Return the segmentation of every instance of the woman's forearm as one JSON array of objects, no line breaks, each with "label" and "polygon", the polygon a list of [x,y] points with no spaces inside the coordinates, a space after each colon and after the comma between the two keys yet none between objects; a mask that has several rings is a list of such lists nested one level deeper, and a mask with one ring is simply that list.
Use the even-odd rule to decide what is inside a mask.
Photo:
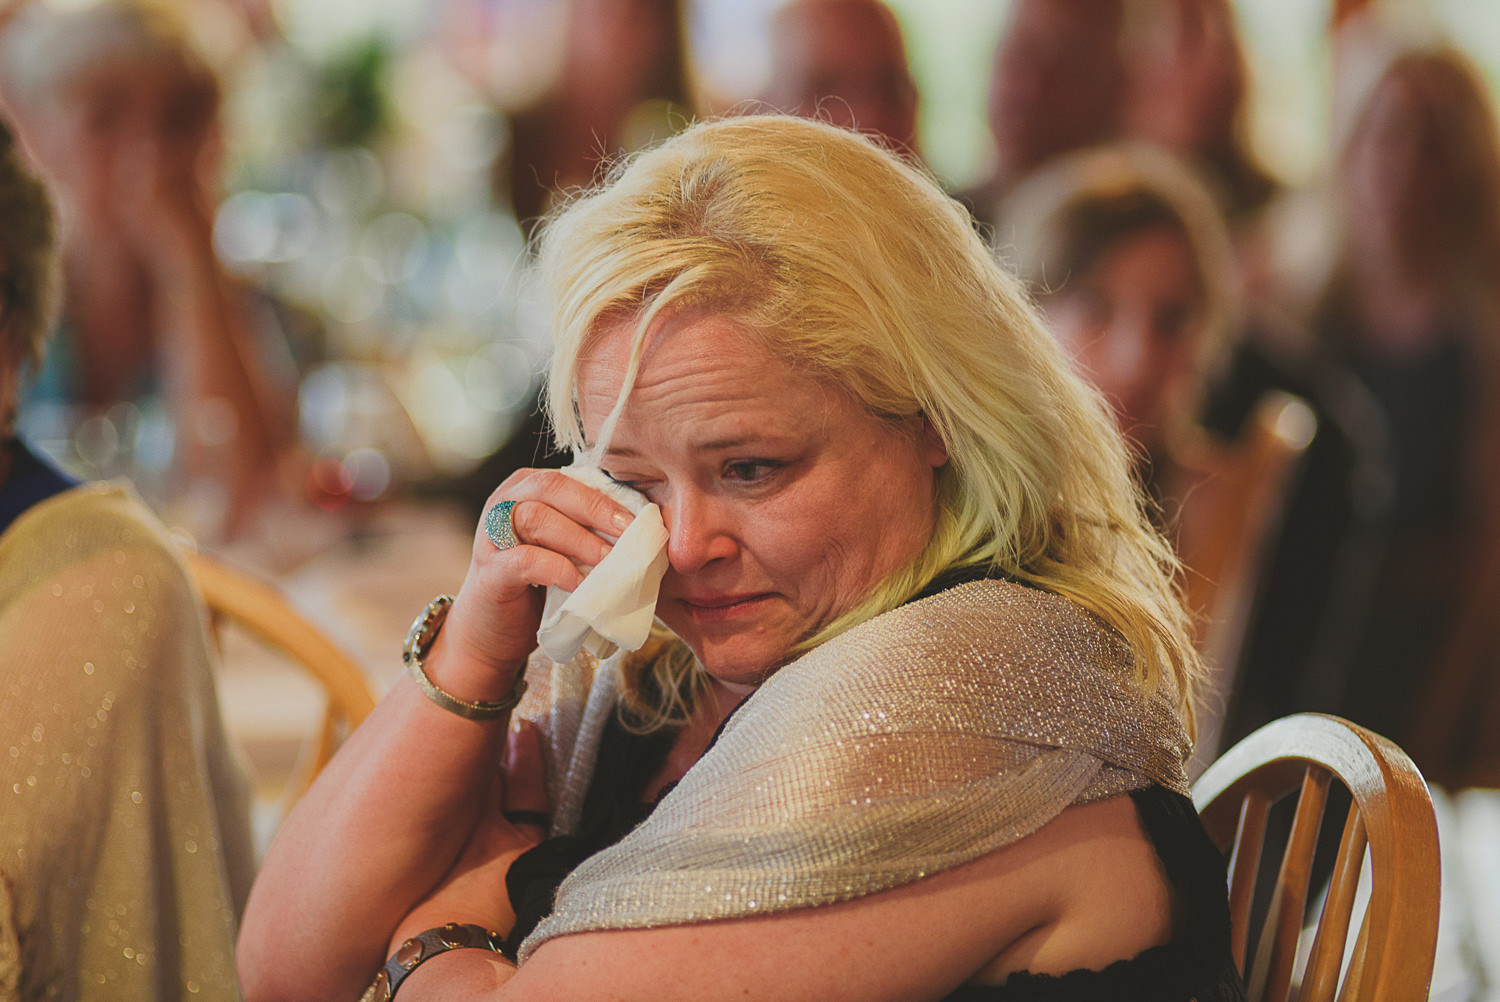
[{"label": "woman's forearm", "polygon": [[440,954],[414,970],[400,986],[400,1002],[447,1002],[454,999],[484,999],[496,996],[517,971],[516,967],[501,956],[481,950],[463,949]]},{"label": "woman's forearm", "polygon": [[499,762],[506,720],[474,721],[455,716],[429,702],[404,676],[348,742],[296,807],[272,845],[255,884],[243,919],[238,962],[246,998],[254,1002],[284,999],[357,997],[387,954],[387,946],[400,921],[449,872],[474,827]]},{"label": "woman's forearm", "polygon": [[[532,841],[504,820],[494,796],[508,720],[505,714],[485,720],[469,719],[428,699],[413,679],[404,676],[345,745],[295,810],[268,854],[246,910],[238,963],[249,1002],[291,999],[357,997],[386,957],[386,947],[397,928],[421,900],[484,917],[503,885],[492,865],[502,850]],[[543,515],[534,526],[523,517],[514,528],[527,545],[501,547],[480,527],[466,579],[420,659],[429,682],[460,703],[498,703],[511,696],[533,650],[546,587],[577,588],[581,565],[594,566],[609,551],[599,532],[629,519],[629,512],[603,494],[554,471],[518,471],[494,495],[517,502],[514,512]],[[541,752],[517,741],[512,759],[517,787],[541,786]]]}]

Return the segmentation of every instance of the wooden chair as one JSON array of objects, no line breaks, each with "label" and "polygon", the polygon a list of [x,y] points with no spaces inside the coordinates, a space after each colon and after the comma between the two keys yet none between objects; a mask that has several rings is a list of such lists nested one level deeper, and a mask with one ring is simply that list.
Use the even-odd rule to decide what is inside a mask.
[{"label": "wooden chair", "polygon": [[190,573],[203,595],[217,639],[224,624],[233,624],[307,672],[322,688],[327,698],[321,725],[316,735],[304,745],[281,796],[282,815],[303,794],[335,752],[344,735],[362,722],[375,706],[376,696],[363,670],[318,628],[301,615],[273,585],[191,548],[183,554]]},{"label": "wooden chair", "polygon": [[[1338,990],[1356,892],[1368,846],[1371,894],[1338,998],[1341,1002],[1416,1002],[1427,999],[1434,964],[1440,893],[1439,843],[1432,802],[1422,777],[1405,753],[1388,740],[1338,717],[1299,713],[1276,721],[1250,735],[1219,758],[1194,785],[1194,799],[1210,836],[1222,850],[1230,850],[1229,881],[1234,957],[1246,976],[1251,1002],[1284,1002],[1288,999],[1309,890],[1310,872],[1331,779],[1338,779],[1353,795],[1303,980],[1298,1002],[1331,1002]],[[1252,964],[1245,966],[1251,911],[1271,804],[1289,793],[1297,795],[1294,818]]]}]

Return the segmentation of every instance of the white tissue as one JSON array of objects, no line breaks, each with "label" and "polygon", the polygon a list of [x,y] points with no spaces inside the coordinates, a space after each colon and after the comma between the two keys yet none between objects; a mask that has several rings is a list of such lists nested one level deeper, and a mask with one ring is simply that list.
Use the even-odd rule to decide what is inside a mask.
[{"label": "white tissue", "polygon": [[645,643],[652,625],[660,582],[666,570],[668,535],[659,508],[638,492],[617,483],[592,466],[573,465],[560,471],[587,485],[599,489],[635,513],[635,518],[619,537],[610,553],[590,572],[572,593],[549,587],[537,640],[543,652],[556,663],[569,663],[583,648],[602,659],[621,649],[635,651]]}]

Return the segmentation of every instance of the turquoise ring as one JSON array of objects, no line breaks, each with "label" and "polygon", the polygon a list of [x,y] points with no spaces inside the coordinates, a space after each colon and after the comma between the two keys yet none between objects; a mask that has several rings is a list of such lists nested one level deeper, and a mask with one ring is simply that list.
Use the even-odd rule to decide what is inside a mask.
[{"label": "turquoise ring", "polygon": [[505,550],[516,546],[518,542],[511,522],[511,512],[517,502],[513,500],[504,500],[491,507],[485,515],[484,524],[485,534],[498,549]]}]

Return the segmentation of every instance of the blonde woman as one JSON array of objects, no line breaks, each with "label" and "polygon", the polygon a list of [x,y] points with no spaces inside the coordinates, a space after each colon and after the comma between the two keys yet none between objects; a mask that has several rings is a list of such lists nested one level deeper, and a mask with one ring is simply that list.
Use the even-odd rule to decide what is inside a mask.
[{"label": "blonde woman", "polygon": [[[1235,998],[1221,865],[1186,801],[1187,711],[1198,666],[1177,594],[1171,550],[1145,519],[1120,437],[1102,399],[1073,375],[1013,280],[995,266],[964,211],[921,171],[863,138],[820,123],[767,115],[704,123],[631,160],[550,222],[541,253],[556,310],[550,408],[560,439],[607,478],[606,493],[562,472],[521,471],[496,489],[459,596],[440,600],[413,628],[411,669],[306,796],[271,850],[247,910],[238,963],[249,999],[368,998],[878,999],[1130,997]],[[533,655],[547,587],[581,589],[658,514],[662,524],[658,635],[634,655],[561,663]],[[506,742],[508,710],[529,681],[524,725]]]}]

